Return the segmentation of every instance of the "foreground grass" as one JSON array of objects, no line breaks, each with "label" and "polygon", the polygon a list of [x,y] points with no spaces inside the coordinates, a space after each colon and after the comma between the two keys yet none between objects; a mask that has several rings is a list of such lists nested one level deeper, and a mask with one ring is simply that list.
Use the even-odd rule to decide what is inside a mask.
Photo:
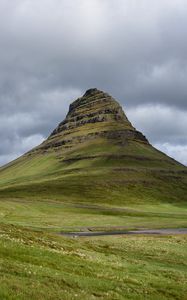
[{"label": "foreground grass", "polygon": [[187,245],[187,236],[127,236],[94,238],[70,239],[42,232],[36,232],[26,229],[9,225],[1,224],[0,231],[1,238],[0,243],[0,300],[17,299],[21,300],[30,299],[53,299],[57,300],[66,299],[147,299],[153,300],[176,299],[181,300],[186,299],[187,267],[187,259],[186,255]]}]

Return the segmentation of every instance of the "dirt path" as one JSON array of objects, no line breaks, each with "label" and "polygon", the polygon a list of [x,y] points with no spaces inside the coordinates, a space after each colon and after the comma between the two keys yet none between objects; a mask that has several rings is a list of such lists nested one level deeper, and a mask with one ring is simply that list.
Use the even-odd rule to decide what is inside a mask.
[{"label": "dirt path", "polygon": [[103,236],[122,235],[143,234],[141,235],[148,234],[167,235],[183,234],[187,234],[187,228],[178,228],[176,229],[150,229],[144,230],[120,231],[113,231],[107,232],[103,231],[97,232],[74,232],[66,233],[61,232],[61,235],[71,237],[86,237]]}]

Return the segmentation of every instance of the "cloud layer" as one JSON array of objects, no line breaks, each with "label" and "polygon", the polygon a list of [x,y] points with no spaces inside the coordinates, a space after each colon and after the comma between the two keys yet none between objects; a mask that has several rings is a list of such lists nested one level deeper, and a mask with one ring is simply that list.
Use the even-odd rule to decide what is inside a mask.
[{"label": "cloud layer", "polygon": [[185,164],[187,160],[186,148],[187,144],[186,130],[187,110],[187,45],[186,41],[187,29],[187,0],[160,0],[156,1],[144,0],[24,0],[0,0],[0,108],[0,135],[1,139],[0,154],[0,165],[21,154],[42,141],[64,117],[67,111],[69,103],[90,87],[96,87],[109,92],[124,106],[129,117],[138,129],[143,131],[154,144]]}]

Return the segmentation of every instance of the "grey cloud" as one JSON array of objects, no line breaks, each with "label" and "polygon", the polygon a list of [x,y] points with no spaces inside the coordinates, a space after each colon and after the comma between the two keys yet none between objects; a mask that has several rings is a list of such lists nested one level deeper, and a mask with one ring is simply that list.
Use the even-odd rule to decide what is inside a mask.
[{"label": "grey cloud", "polygon": [[[187,33],[187,2],[183,0],[160,0],[152,2],[148,0],[44,0],[16,0],[12,1],[0,0],[0,134],[2,143],[1,154],[5,156],[8,147],[7,138],[17,145],[17,137],[21,140],[38,134],[45,138],[57,124],[64,118],[70,102],[79,96],[87,89],[91,87],[96,87],[109,92],[116,98],[131,112],[135,109],[135,118],[141,120],[143,131],[147,130],[144,123],[136,111],[136,107],[142,106],[147,107],[146,114],[150,129],[149,111],[152,115],[151,106],[172,107],[172,111],[180,115],[179,111],[187,110],[187,90],[186,86],[187,70],[187,44],[185,40]],[[167,117],[163,125],[166,129],[159,133],[152,129],[150,135],[155,142],[170,142],[178,144],[184,144],[186,135],[181,122],[174,127],[171,117]],[[19,155],[23,150],[12,147]],[[33,145],[30,139],[30,146]]]},{"label": "grey cloud", "polygon": [[26,137],[21,137],[17,135],[16,136],[15,135],[13,139],[9,138],[4,139],[3,147],[1,147],[0,154],[0,163],[2,160],[2,163],[5,162],[5,163],[9,161],[9,158],[14,159],[39,144],[44,140],[44,137],[42,135],[38,134],[34,135],[33,135]]},{"label": "grey cloud", "polygon": [[174,141],[179,144],[183,144],[187,143],[187,137],[186,133],[187,123],[187,111],[182,111],[173,107],[165,106],[157,104],[158,105],[142,105],[125,110],[127,111],[127,115],[135,127],[139,130],[143,132],[147,135],[151,142],[156,143],[162,142],[169,143],[173,143]]},{"label": "grey cloud", "polygon": [[14,154],[10,154],[0,155],[0,166],[2,166],[7,163],[17,158],[19,155],[18,153],[12,153]]},{"label": "grey cloud", "polygon": [[168,143],[162,143],[164,144],[158,143],[160,144],[155,144],[155,147],[167,154],[171,157],[175,158],[182,163],[182,164],[187,165],[187,155],[186,157],[187,149],[187,144],[185,145],[175,145]]},{"label": "grey cloud", "polygon": [[187,123],[187,110],[180,110],[170,106],[165,106],[159,104],[155,105],[140,105],[126,110],[127,115],[137,129],[143,132],[154,146],[184,164],[187,164],[187,137],[186,133]]}]

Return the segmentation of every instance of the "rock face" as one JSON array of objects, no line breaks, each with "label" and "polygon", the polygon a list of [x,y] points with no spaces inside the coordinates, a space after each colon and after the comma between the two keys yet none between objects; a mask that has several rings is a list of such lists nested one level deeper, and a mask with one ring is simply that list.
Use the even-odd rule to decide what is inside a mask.
[{"label": "rock face", "polygon": [[90,89],[80,98],[75,101],[70,105],[68,114],[64,121],[55,129],[52,135],[56,134],[65,130],[76,128],[90,123],[105,122],[113,121],[120,122],[125,122],[130,126],[131,126],[121,107],[119,105],[112,97],[107,94],[96,89]]},{"label": "rock face", "polygon": [[68,113],[66,117],[51,134],[47,140],[39,147],[44,149],[57,148],[61,147],[66,148],[71,148],[78,143],[82,143],[89,140],[93,140],[97,138],[104,138],[112,140],[117,144],[126,145],[129,140],[135,140],[144,143],[148,143],[148,141],[144,135],[136,130],[129,121],[118,102],[108,94],[95,88],[93,88],[86,91],[84,95],[76,100],[70,105]]}]

